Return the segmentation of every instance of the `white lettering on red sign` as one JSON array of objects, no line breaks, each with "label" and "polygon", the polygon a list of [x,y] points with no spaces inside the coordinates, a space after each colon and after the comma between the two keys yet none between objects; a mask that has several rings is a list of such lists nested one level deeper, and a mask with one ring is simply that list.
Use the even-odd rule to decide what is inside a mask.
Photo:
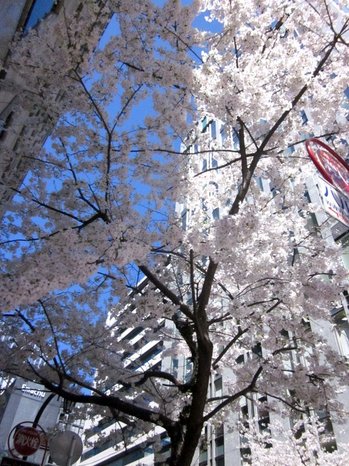
[{"label": "white lettering on red sign", "polygon": [[40,435],[38,431],[34,428],[22,427],[17,430],[14,435],[13,440],[14,447],[17,452],[24,456],[28,456],[33,454],[39,449],[40,445]]}]

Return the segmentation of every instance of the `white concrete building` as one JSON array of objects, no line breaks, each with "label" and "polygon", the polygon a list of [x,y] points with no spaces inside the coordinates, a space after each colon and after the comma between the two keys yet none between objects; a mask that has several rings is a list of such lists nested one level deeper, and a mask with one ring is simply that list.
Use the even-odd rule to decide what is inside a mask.
[{"label": "white concrete building", "polygon": [[[102,418],[95,428],[94,435],[87,434],[90,440],[98,441],[97,432],[106,433],[106,440],[84,451],[81,466],[117,466],[125,465],[136,466],[155,464],[151,445],[145,436],[135,432],[128,437],[127,449],[119,434],[120,426],[111,419],[107,422]],[[249,446],[245,437],[236,430],[230,429],[230,422],[226,422],[218,427],[210,424],[206,425],[198,451],[192,466],[241,466],[250,463]],[[282,419],[278,414],[268,411],[265,405],[267,397],[256,394],[240,401],[240,412],[231,412],[231,425],[239,421],[243,424],[254,422],[256,429],[262,432],[266,430],[273,434],[273,423],[281,422],[287,430],[293,425],[293,419]],[[130,359],[137,361],[143,353],[148,355],[147,363],[157,365],[184,380],[190,365],[184,356],[161,358],[161,347],[153,352],[156,342],[142,341],[142,329],[127,329],[121,336],[132,340],[137,348]],[[342,296],[342,306],[328,311],[333,317],[334,326],[324,322],[309,323],[309,332],[313,324],[321,328],[322,335],[326,337],[334,349],[344,356],[349,358],[349,344],[348,303],[347,296]],[[332,422],[330,415],[326,410],[317,413],[324,423],[325,429],[320,438],[324,447],[330,450],[349,440],[349,421],[343,424]],[[347,227],[334,219],[328,221],[328,215],[324,212],[316,214],[310,223],[310,227],[322,225],[327,218],[326,226],[321,233],[331,241],[340,241],[343,246],[344,261],[349,263],[348,256],[349,231]],[[204,190],[203,197],[216,198],[218,203],[209,202],[205,207],[209,223],[220,216],[225,207],[225,196],[229,196],[229,192],[220,197],[219,174],[213,170],[209,182]],[[221,123],[204,119],[200,131],[207,132],[212,148],[223,145],[229,139],[233,148],[238,142],[237,137]],[[222,375],[211,381],[209,397],[225,395],[226,383],[233,379],[229,369],[223,369]],[[197,170],[205,171],[216,167],[219,161],[215,160],[213,151],[198,157],[196,164]],[[183,229],[191,222],[190,202],[175,206],[182,220]],[[316,184],[316,179],[308,179],[308,197],[313,202],[320,203],[319,193]],[[241,356],[241,365],[246,360],[262,354],[264,349],[258,344]],[[349,390],[338,396],[349,413]],[[261,189],[270,191],[269,183],[262,179],[257,181]],[[200,151],[194,140],[190,150],[194,154]],[[165,449],[168,439],[164,435],[162,441]],[[169,344],[164,340],[162,348]],[[115,432],[115,436],[108,436],[111,432]]]}]

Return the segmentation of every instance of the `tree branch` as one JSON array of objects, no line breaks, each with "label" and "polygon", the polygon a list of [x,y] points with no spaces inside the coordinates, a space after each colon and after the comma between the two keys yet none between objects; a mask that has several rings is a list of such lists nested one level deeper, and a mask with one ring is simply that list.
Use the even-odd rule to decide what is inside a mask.
[{"label": "tree branch", "polygon": [[216,414],[220,411],[226,406],[233,402],[237,399],[245,395],[254,390],[259,377],[264,367],[260,366],[254,375],[249,385],[243,389],[236,393],[230,396],[220,404],[204,417],[204,422],[206,422],[210,419]]},{"label": "tree branch", "polygon": [[213,369],[217,369],[218,365],[218,364],[220,361],[224,356],[232,347],[237,341],[241,336],[248,332],[249,328],[244,328],[246,329],[242,330],[239,327],[238,332],[232,339],[225,347],[221,352],[217,358],[212,362]]},{"label": "tree branch", "polygon": [[191,320],[193,320],[193,314],[190,309],[188,305],[185,304],[162,282],[144,265],[140,265],[139,268],[143,273],[150,281],[150,282],[154,284],[158,290],[162,292],[164,296],[165,296],[174,304],[178,306],[180,310],[185,316]]}]

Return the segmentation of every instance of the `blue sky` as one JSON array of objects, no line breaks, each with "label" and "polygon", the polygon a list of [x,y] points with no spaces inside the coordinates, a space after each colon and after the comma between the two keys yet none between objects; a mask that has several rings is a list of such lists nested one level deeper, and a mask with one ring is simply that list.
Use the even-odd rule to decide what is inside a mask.
[{"label": "blue sky", "polygon": [[38,21],[45,17],[45,15],[49,13],[56,2],[55,0],[35,0],[27,18],[24,28],[24,31],[27,31],[36,25]]}]

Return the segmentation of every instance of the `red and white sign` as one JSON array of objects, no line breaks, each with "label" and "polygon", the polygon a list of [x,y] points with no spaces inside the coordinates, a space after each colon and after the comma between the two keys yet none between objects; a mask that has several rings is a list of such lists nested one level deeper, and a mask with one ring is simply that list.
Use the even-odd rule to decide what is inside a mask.
[{"label": "red and white sign", "polygon": [[14,433],[13,440],[13,445],[15,450],[21,455],[25,456],[29,456],[35,453],[39,449],[41,440],[39,431],[34,428],[30,427],[21,427]]},{"label": "red and white sign", "polygon": [[322,206],[327,213],[348,227],[349,227],[349,198],[336,189],[320,177],[318,177],[317,184]]},{"label": "red and white sign", "polygon": [[324,143],[316,138],[312,138],[305,142],[308,153],[313,162],[324,179],[335,188],[342,192],[345,196],[349,196],[349,164],[338,154],[334,150]]}]

